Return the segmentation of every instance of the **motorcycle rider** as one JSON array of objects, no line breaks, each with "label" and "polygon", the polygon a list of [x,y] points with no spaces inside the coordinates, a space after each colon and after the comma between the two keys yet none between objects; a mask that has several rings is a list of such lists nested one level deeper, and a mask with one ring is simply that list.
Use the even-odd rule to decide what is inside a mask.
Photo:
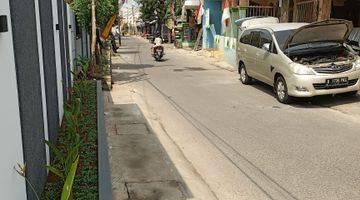
[{"label": "motorcycle rider", "polygon": [[156,47],[162,47],[162,43],[163,41],[160,35],[156,35],[158,36],[154,39],[154,45],[152,47],[152,53],[155,54],[156,52],[155,51]]}]

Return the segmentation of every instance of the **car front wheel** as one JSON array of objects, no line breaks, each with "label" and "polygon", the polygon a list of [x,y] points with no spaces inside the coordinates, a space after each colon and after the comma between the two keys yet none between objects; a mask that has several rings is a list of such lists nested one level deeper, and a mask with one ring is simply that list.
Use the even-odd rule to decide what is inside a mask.
[{"label": "car front wheel", "polygon": [[290,103],[291,99],[291,98],[288,94],[287,84],[286,83],[285,79],[281,76],[279,76],[276,80],[274,87],[276,95],[277,100],[281,103],[286,104]]}]

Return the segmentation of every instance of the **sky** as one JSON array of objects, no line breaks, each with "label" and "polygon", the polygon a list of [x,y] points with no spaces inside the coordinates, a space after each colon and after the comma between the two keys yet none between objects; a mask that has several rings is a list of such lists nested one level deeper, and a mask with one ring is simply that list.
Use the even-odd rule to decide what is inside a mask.
[{"label": "sky", "polygon": [[122,6],[126,8],[131,8],[132,6],[136,7],[140,6],[133,0],[127,0],[127,2]]}]

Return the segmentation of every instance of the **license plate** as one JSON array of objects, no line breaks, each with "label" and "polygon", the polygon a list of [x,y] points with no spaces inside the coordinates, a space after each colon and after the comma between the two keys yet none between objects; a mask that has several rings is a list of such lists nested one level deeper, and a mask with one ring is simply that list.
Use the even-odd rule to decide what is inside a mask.
[{"label": "license plate", "polygon": [[346,77],[342,77],[344,78],[340,78],[328,79],[326,81],[326,85],[328,86],[332,86],[347,85],[348,83],[348,78]]},{"label": "license plate", "polygon": [[162,50],[160,49],[155,50],[158,52],[162,52]]}]

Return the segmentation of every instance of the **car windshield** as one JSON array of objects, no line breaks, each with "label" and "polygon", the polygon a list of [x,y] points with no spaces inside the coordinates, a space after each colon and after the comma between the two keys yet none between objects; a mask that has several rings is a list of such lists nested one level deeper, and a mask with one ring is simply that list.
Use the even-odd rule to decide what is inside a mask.
[{"label": "car windshield", "polygon": [[278,43],[279,46],[281,50],[284,50],[284,47],[285,43],[289,37],[296,29],[288,29],[290,30],[275,31],[274,34]]},{"label": "car windshield", "polygon": [[319,51],[328,51],[332,50],[337,49],[343,46],[341,43],[331,42],[317,42],[315,43],[310,43],[298,45],[287,48],[284,52],[285,54],[292,53],[300,52]]}]

